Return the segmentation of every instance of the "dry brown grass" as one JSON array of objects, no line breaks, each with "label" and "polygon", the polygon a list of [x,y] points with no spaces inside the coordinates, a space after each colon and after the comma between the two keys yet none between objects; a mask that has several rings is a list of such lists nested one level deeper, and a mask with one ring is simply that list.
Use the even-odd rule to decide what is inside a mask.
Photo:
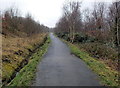
[{"label": "dry brown grass", "polygon": [[2,64],[3,62],[2,67],[2,76],[3,80],[8,80],[15,70],[25,58],[29,55],[30,51],[32,51],[35,47],[36,46],[39,44],[42,44],[47,34],[43,33],[44,34],[40,34],[34,35],[30,37],[21,38],[19,37],[6,37],[2,35]]},{"label": "dry brown grass", "polygon": [[2,45],[3,55],[13,54],[13,52],[20,50],[26,49],[25,48],[30,46],[31,45],[39,43],[43,41],[45,34],[37,34],[39,35],[35,35],[30,37],[23,38],[15,37],[17,38],[10,37],[4,38],[6,37],[2,36],[2,41],[3,39]]}]

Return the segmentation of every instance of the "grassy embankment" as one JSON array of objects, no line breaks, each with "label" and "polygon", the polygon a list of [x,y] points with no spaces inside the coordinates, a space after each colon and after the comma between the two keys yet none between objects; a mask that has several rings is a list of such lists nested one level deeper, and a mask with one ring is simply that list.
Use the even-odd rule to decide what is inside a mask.
[{"label": "grassy embankment", "polygon": [[118,78],[119,76],[118,75],[118,71],[112,69],[108,66],[102,61],[93,57],[92,57],[85,51],[81,49],[79,49],[81,48],[73,44],[71,44],[71,43],[64,40],[62,41],[66,42],[69,47],[71,51],[71,53],[72,53],[81,59],[87,64],[89,68],[93,70],[99,77],[101,84],[107,86],[119,86],[119,82]]},{"label": "grassy embankment", "polygon": [[30,58],[29,63],[22,69],[20,71],[14,79],[10,82],[8,86],[30,86],[33,79],[34,79],[37,65],[41,59],[41,58],[45,53],[47,50],[48,46],[50,42],[50,38],[48,38],[46,42],[45,42],[43,46],[39,47],[36,51]]},{"label": "grassy embankment", "polygon": [[[30,77],[28,77],[31,73],[33,78],[33,73],[32,74],[31,70],[34,71],[34,67],[36,63],[36,59],[39,55],[40,58],[45,52],[47,48],[49,39],[46,41],[47,34],[45,33],[41,34],[39,34],[28,37],[22,37],[24,38],[20,37],[22,38],[16,36],[14,37],[6,36],[2,36],[2,41],[3,39],[2,46],[3,50],[2,51],[2,78],[3,84],[9,83],[13,78],[14,78],[17,72],[17,77],[12,81],[13,82],[9,84],[15,85],[14,84],[16,83],[16,85],[22,85],[23,83],[28,84],[28,81],[26,83],[26,80],[29,80],[31,79],[31,75]],[[39,51],[36,52],[38,53],[35,53],[36,49],[40,46],[41,46]],[[15,79],[20,77],[21,78],[18,83],[17,79],[16,81]],[[33,59],[30,58],[31,54]],[[22,78],[23,77],[24,81],[22,80],[21,80]],[[36,55],[39,53],[39,54],[37,57]],[[28,73],[26,73],[24,72],[28,71]],[[19,69],[23,68],[23,70],[22,70]],[[24,78],[23,76],[23,74],[25,76]],[[20,75],[22,74],[22,76],[20,76]],[[29,63],[34,63],[32,64]],[[20,70],[20,72],[18,71]],[[34,57],[36,58],[33,58]],[[25,78],[26,77],[28,78]]]}]

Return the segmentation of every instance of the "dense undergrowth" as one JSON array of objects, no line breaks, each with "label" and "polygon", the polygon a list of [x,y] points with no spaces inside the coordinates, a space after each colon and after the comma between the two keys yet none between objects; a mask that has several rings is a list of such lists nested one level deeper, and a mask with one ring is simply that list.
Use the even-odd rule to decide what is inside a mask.
[{"label": "dense undergrowth", "polygon": [[86,43],[82,44],[80,43],[75,45],[79,47],[78,48],[83,50],[90,54],[90,56],[95,57],[97,59],[102,61],[112,69],[114,70],[118,70],[118,58],[119,60],[118,55],[118,51],[117,53],[116,49],[112,48],[111,47],[101,43]]}]

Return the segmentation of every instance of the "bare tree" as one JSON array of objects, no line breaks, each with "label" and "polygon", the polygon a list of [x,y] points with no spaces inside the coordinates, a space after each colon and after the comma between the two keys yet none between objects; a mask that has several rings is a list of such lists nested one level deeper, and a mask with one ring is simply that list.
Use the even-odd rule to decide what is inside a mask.
[{"label": "bare tree", "polygon": [[117,46],[119,46],[120,44],[120,34],[119,36],[120,32],[120,2],[113,2],[111,6],[109,8],[109,24],[112,35],[112,37],[113,43]]},{"label": "bare tree", "polygon": [[94,6],[93,14],[92,12],[94,18],[96,29],[100,29],[103,30],[104,28],[103,24],[104,26],[104,20],[105,16],[104,18],[105,14],[105,6],[106,6],[104,2],[98,2],[100,3],[95,3]]},{"label": "bare tree", "polygon": [[30,14],[27,14],[26,17],[21,17],[18,9],[12,8],[9,9],[4,12],[3,20],[2,18],[3,22],[3,27],[2,25],[3,29],[2,33],[5,35],[7,35],[7,33],[16,34],[14,35],[22,36],[18,33],[20,32],[24,32],[23,35],[24,33],[26,37],[26,35],[29,36],[33,34],[42,32],[43,29],[46,29],[44,30],[49,29],[47,27],[40,25],[40,23],[35,21]]},{"label": "bare tree", "polygon": [[90,8],[86,8],[85,10],[84,8],[83,15],[83,19],[84,29],[85,31],[90,30],[94,29],[93,28],[94,23],[92,19],[93,19],[93,18],[89,9]]},{"label": "bare tree", "polygon": [[[69,29],[69,37],[70,37],[71,42],[73,42],[74,39],[74,34],[76,31],[79,30],[79,28],[81,26],[81,14],[80,14],[80,4],[82,4],[80,2],[70,2],[64,5],[63,9],[64,17],[65,17],[65,19],[67,20],[69,27],[68,29]],[[80,26],[79,26],[80,25]]]}]

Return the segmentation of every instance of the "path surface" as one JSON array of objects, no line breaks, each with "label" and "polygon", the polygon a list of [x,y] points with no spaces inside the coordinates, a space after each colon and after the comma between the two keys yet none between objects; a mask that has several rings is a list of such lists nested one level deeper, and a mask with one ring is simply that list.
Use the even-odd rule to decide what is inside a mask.
[{"label": "path surface", "polygon": [[45,55],[42,60],[39,64],[37,68],[37,71],[35,80],[33,84],[35,86],[100,86],[98,79],[97,81],[97,76],[92,72],[82,60],[70,54],[70,51],[66,44],[65,44],[60,40],[57,38],[56,38],[51,32],[50,37],[52,41],[47,53]]}]

